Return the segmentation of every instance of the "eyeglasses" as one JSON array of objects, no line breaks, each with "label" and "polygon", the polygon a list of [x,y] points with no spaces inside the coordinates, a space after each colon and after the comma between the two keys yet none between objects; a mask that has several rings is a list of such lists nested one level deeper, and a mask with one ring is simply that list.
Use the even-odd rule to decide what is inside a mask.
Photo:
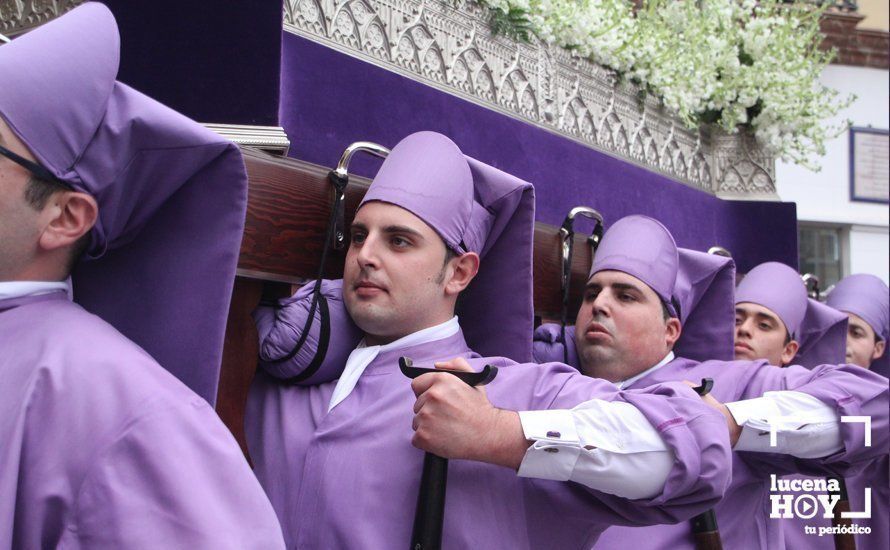
[{"label": "eyeglasses", "polygon": [[59,179],[47,169],[36,163],[28,160],[0,145],[0,155],[4,156],[28,170],[38,179],[59,184],[65,186],[66,188],[73,189],[71,185]]}]

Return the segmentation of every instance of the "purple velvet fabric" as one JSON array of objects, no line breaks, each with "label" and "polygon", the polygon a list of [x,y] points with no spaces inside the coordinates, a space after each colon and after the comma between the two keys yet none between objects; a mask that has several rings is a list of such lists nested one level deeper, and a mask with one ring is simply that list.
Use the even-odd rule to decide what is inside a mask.
[{"label": "purple velvet fabric", "polygon": [[[633,383],[629,388],[644,388],[652,384],[683,380],[699,380],[708,376],[715,381],[711,395],[723,403],[759,397],[768,391],[793,390],[808,393],[831,407],[840,415],[864,415],[872,417],[872,447],[864,447],[864,424],[842,423],[840,427],[845,449],[824,459],[802,459],[787,455],[747,452],[733,452],[733,480],[724,498],[714,507],[724,548],[783,548],[781,520],[769,518],[770,510],[769,487],[771,474],[782,475],[796,472],[823,476],[830,475],[841,476],[858,474],[872,462],[888,454],[888,388],[886,379],[857,367],[848,365],[836,366],[823,365],[812,369],[796,366],[777,368],[763,361],[708,361],[700,363],[683,358],[679,358]],[[641,528],[614,527],[605,531],[595,549],[615,549],[639,548],[672,550],[695,548],[689,523]]]},{"label": "purple velvet fabric", "polygon": [[474,461],[450,461],[442,548],[474,548],[590,548],[604,528],[612,524],[645,524],[680,521],[714,503],[728,483],[729,450],[724,420],[681,383],[671,383],[623,393],[607,382],[586,377],[564,365],[517,364],[505,358],[481,358],[469,349],[461,332],[445,339],[382,353],[369,365],[348,397],[329,413],[328,404],[336,382],[310,387],[284,386],[260,372],[251,389],[246,416],[246,432],[255,470],[282,522],[289,548],[399,548],[409,544],[424,453],[411,445],[414,396],[409,381],[399,373],[398,356],[410,356],[419,367],[431,367],[434,361],[464,356],[476,370],[489,363],[500,367],[498,376],[485,388],[489,399],[497,407],[514,410],[565,409],[593,398],[631,403],[644,414],[677,456],[663,492],[651,499],[633,501],[590,490],[573,483],[521,478],[513,470]]},{"label": "purple velvet fabric", "polygon": [[[285,31],[282,46],[280,122],[292,141],[290,156],[332,167],[347,144],[362,139],[390,145],[414,131],[435,130],[451,137],[464,153],[536,185],[536,219],[553,225],[560,224],[570,206],[584,204],[595,207],[611,221],[630,214],[643,214],[656,218],[670,230],[679,246],[703,251],[717,244],[730,250],[741,272],[770,259],[797,266],[797,233],[794,203],[725,201],[542,129],[480,106]],[[373,176],[377,163],[357,158],[349,170]]]},{"label": "purple velvet fabric", "polygon": [[798,335],[800,347],[792,362],[808,368],[822,364],[841,364],[846,362],[847,315],[808,297],[806,314],[800,326]]},{"label": "purple velvet fabric", "polygon": [[801,326],[807,311],[807,295],[806,288],[800,276],[793,268],[778,262],[768,262],[757,266],[746,274],[736,290],[735,303],[753,303],[764,307],[775,313],[784,324],[789,334],[793,339],[798,339]]},{"label": "purple velvet fabric", "polygon": [[105,6],[93,2],[39,28],[0,48],[0,72],[16,86],[0,86],[0,114],[46,168],[79,190],[92,194],[99,206],[99,216],[86,257],[73,271],[75,299],[149,352],[160,363],[208,401],[215,401],[225,325],[244,220],[247,180],[238,147],[187,118],[115,80],[118,68],[119,38],[114,18]]},{"label": "purple velvet fabric", "polygon": [[234,439],[209,405],[157,364],[144,350],[140,349],[103,320],[69,301],[64,291],[0,301],[0,443],[0,549],[232,548],[265,550],[284,547],[281,532],[273,510]]},{"label": "purple velvet fabric", "polygon": [[[868,274],[853,274],[842,279],[834,288],[828,297],[827,304],[832,307],[841,311],[857,315],[867,322],[875,332],[877,337],[887,342],[890,335],[890,290],[886,284],[876,276]],[[870,369],[886,377],[890,376],[890,349],[885,349],[883,356],[871,364]]]},{"label": "purple velvet fabric", "polygon": [[283,5],[280,1],[253,2],[247,10],[241,0],[194,0],[184,3],[179,0],[153,0],[149,2],[133,2],[129,0],[102,0],[116,17],[121,33],[121,55],[120,80],[193,119],[204,122],[278,126],[278,112]]}]

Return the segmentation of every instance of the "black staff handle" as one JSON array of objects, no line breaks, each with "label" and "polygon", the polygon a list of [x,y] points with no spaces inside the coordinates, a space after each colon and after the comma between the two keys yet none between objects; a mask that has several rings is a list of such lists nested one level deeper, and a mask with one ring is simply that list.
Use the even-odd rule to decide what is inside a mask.
[{"label": "black staff handle", "polygon": [[847,491],[845,480],[839,477],[829,477],[828,480],[835,479],[838,483],[839,490],[838,492],[839,500],[834,509],[834,514],[832,518],[832,526],[838,529],[833,536],[834,540],[834,546],[836,550],[856,550],[856,542],[853,534],[849,532],[845,533],[841,533],[841,528],[845,526],[849,528],[852,524],[851,519],[842,517],[843,512],[849,512],[851,508]]},{"label": "black staff handle", "polygon": [[[690,519],[693,535],[696,550],[722,550],[722,543],[719,532],[716,515],[713,509],[710,509]],[[714,384],[713,379],[709,378],[702,379],[701,385],[692,389],[701,396],[705,396],[710,392]]]},{"label": "black staff handle", "polygon": [[[439,550],[441,546],[447,484],[448,460],[431,453],[425,453],[421,480],[416,509],[410,546],[410,550]],[[497,373],[497,367],[486,365],[481,372],[472,372],[426,369],[413,367],[411,359],[402,356],[399,360],[400,369],[405,376],[412,379],[429,372],[446,372],[455,376],[471,386],[479,386],[487,384],[493,380]]]}]

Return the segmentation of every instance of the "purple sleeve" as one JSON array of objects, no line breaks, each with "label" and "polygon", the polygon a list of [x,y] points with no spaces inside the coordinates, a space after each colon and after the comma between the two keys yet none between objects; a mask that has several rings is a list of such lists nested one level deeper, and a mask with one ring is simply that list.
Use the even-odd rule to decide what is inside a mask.
[{"label": "purple sleeve", "polygon": [[888,379],[854,365],[822,365],[812,369],[796,366],[757,369],[750,379],[741,399],[748,399],[762,396],[767,391],[793,390],[811,395],[835,410],[839,416],[865,416],[870,418],[871,428],[871,446],[865,447],[865,424],[854,422],[839,424],[844,445],[844,449],[832,455],[818,459],[802,459],[787,455],[747,452],[738,453],[749,465],[767,474],[776,474],[798,472],[810,475],[848,476],[858,473],[872,461],[888,453],[890,434],[888,430]]},{"label": "purple sleeve", "polygon": [[302,377],[294,382],[300,385],[315,385],[325,383],[339,378],[348,357],[363,337],[361,330],[355,326],[347,312],[342,299],[342,280],[322,280],[321,295],[308,334],[299,349],[294,351],[300,341],[309,316],[315,283],[307,283],[292,296],[279,302],[278,307],[260,306],[253,313],[260,339],[260,367],[276,379],[285,380]]},{"label": "purple sleeve", "polygon": [[694,391],[683,383],[665,383],[638,390],[620,390],[609,382],[584,376],[565,365],[552,363],[536,367],[535,381],[528,380],[529,393],[514,391],[511,397],[489,394],[496,406],[518,410],[570,409],[592,399],[627,402],[640,410],[675,454],[674,466],[661,493],[650,499],[631,500],[586,488],[572,482],[568,483],[593,495],[600,505],[595,507],[607,516],[607,523],[627,525],[648,525],[683,521],[711,507],[719,501],[729,484],[731,476],[731,452],[725,419],[721,414],[704,403]]},{"label": "purple sleeve", "polygon": [[[545,323],[535,329],[533,337],[533,360],[538,363],[548,363],[553,362],[566,363],[561,326],[553,323]],[[574,326],[566,326],[565,332],[568,349],[568,360],[567,364],[577,369],[580,365],[574,339]]]},{"label": "purple sleeve", "polygon": [[74,524],[67,529],[59,546],[101,548],[224,548],[265,549],[284,548],[283,536],[274,511],[233,438],[206,402],[195,396],[191,401],[170,405],[156,406],[128,424],[123,432],[98,456],[79,489],[75,503]]},{"label": "purple sleeve", "polygon": [[720,500],[727,489],[731,479],[731,451],[725,418],[721,414],[704,403],[692,389],[679,381],[650,386],[644,389],[621,391],[616,398],[632,404],[643,413],[675,455],[674,466],[661,493],[650,499],[628,501],[606,494],[612,509],[634,524],[678,523],[710,508]]}]

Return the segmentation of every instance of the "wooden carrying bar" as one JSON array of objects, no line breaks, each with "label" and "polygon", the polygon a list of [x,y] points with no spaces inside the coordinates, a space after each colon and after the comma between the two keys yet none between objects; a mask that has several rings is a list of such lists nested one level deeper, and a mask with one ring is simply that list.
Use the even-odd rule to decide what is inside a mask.
[{"label": "wooden carrying bar", "polygon": [[[247,392],[257,366],[258,336],[251,314],[263,296],[273,298],[289,296],[297,285],[317,277],[333,195],[333,187],[328,180],[328,168],[297,160],[272,156],[254,149],[243,149],[249,180],[247,216],[233,295],[228,319],[216,410],[246,452],[243,423]],[[561,307],[561,252],[559,228],[536,222],[534,240],[534,307],[537,316],[546,319],[559,319]],[[575,235],[572,269],[569,320],[574,320],[591,262],[591,250],[583,235]],[[356,210],[370,183],[370,179],[351,175],[345,198],[345,227],[349,227]],[[325,267],[324,278],[336,279],[342,276],[345,250],[331,250]]]}]

